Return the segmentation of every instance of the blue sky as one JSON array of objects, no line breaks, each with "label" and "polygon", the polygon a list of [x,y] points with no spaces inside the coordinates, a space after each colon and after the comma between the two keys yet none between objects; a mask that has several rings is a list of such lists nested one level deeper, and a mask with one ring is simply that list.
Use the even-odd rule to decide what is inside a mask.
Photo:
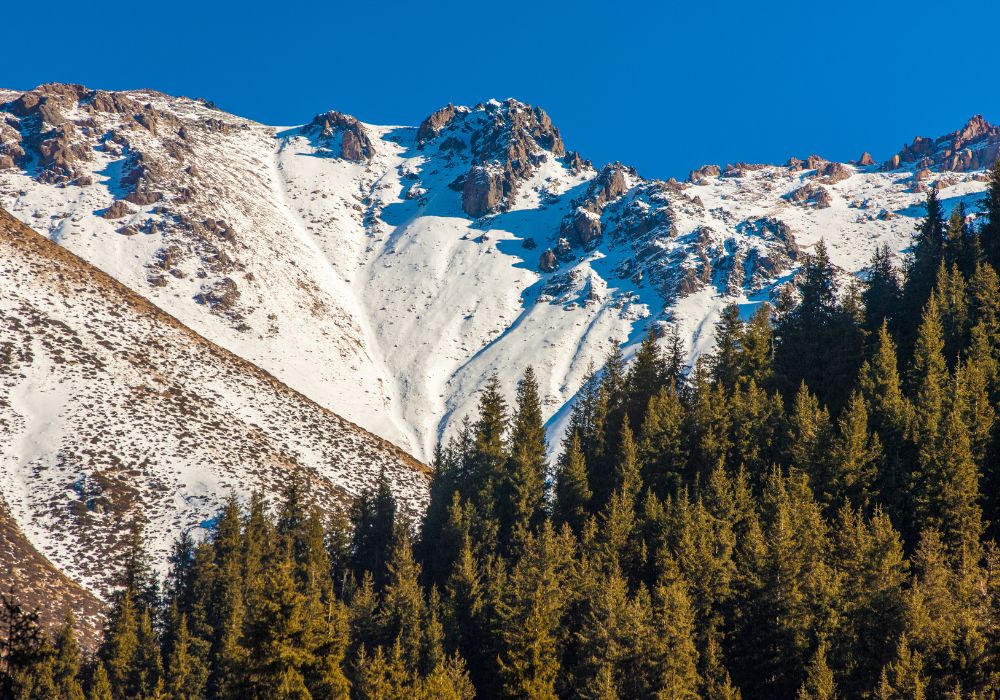
[{"label": "blue sky", "polygon": [[275,125],[301,124],[318,112],[335,108],[374,123],[414,124],[446,102],[472,104],[488,98],[512,96],[545,107],[561,130],[567,145],[598,163],[622,159],[649,177],[682,176],[703,162],[778,161],[814,153],[845,161],[868,149],[881,160],[918,134],[937,135],[955,129],[975,112],[1000,122],[1000,60],[989,30],[1000,22],[1000,3],[966,1],[828,0],[824,2],[558,2],[395,2],[254,3],[179,0],[172,3],[58,1],[38,13],[38,4],[18,2],[5,9],[5,50],[0,86],[23,89],[53,80],[111,89],[143,87],[210,99],[226,110]]}]

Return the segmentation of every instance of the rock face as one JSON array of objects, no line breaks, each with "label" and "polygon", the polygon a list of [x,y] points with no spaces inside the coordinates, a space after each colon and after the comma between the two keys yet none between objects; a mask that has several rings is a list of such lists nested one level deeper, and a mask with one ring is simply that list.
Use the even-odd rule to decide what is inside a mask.
[{"label": "rock face", "polygon": [[847,179],[853,175],[854,171],[848,166],[842,163],[836,162],[830,162],[817,168],[817,174],[823,184],[834,184]]},{"label": "rock face", "polygon": [[869,152],[866,151],[862,153],[857,162],[858,166],[871,166],[875,164],[875,160]]},{"label": "rock face", "polygon": [[557,269],[558,265],[558,260],[555,253],[552,249],[548,249],[540,255],[539,268],[542,272],[550,273]]},{"label": "rock face", "polygon": [[975,115],[960,129],[935,139],[921,136],[916,137],[912,143],[903,147],[900,151],[883,164],[883,170],[893,170],[912,164],[940,171],[966,172],[991,166],[1000,153],[1000,126],[992,125],[980,115]]},{"label": "rock face", "polygon": [[[438,149],[454,153],[468,153],[469,167],[462,188],[462,207],[468,215],[476,218],[505,210],[522,185],[545,159],[561,159],[567,154],[560,133],[544,110],[510,99],[503,102],[491,101],[471,109],[449,105],[433,113],[425,119],[417,130],[416,140],[418,148],[425,149],[435,142]],[[578,167],[585,168],[585,162],[579,159]]]},{"label": "rock face", "polygon": [[574,210],[564,218],[560,226],[560,235],[566,238],[573,244],[586,247],[601,237],[603,231],[601,216],[607,204],[623,196],[629,189],[629,178],[637,177],[635,170],[618,163],[612,163],[603,167],[589,185],[585,194],[574,202]]},{"label": "rock face", "polygon": [[372,143],[362,124],[354,117],[334,111],[331,111],[317,115],[304,131],[318,132],[318,138],[321,145],[332,153],[347,160],[360,163],[370,161],[373,155],[373,148]]},{"label": "rock face", "polygon": [[832,203],[832,198],[826,188],[811,182],[795,190],[786,196],[788,201],[801,206],[812,207],[820,209],[829,207]]},{"label": "rock face", "polygon": [[448,104],[447,106],[436,111],[423,120],[418,128],[417,135],[417,143],[421,145],[428,141],[437,137],[445,127],[449,125],[456,114],[456,107],[452,104]]},{"label": "rock face", "polygon": [[712,164],[707,164],[693,170],[689,174],[688,181],[696,184],[713,177],[719,177],[722,172],[720,166]]},{"label": "rock face", "polygon": [[132,213],[123,200],[117,200],[100,215],[104,218],[110,220],[120,219]]},{"label": "rock face", "polygon": [[507,175],[504,170],[494,165],[483,164],[474,166],[466,176],[462,192],[462,202],[463,210],[472,217],[479,217],[496,210],[502,201],[505,194],[505,188],[507,184]]}]

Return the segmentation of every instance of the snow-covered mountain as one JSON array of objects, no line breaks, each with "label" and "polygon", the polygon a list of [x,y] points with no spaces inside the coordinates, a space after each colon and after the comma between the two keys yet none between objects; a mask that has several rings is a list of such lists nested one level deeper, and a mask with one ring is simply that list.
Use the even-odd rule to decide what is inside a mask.
[{"label": "snow-covered mountain", "polygon": [[[276,378],[203,338],[116,281],[5,213],[0,211],[0,535],[0,563],[16,556],[15,575],[40,570],[23,551],[25,541],[63,572],[92,592],[102,593],[133,522],[141,522],[149,550],[162,562],[179,530],[207,524],[230,493],[245,499],[255,489],[274,502],[292,477],[305,482],[320,508],[342,503],[373,484],[383,468],[399,500],[416,513],[426,501],[428,469],[392,444],[367,432],[280,383]],[[42,576],[23,575],[30,588],[46,581]]]},{"label": "snow-covered mountain", "polygon": [[825,237],[835,263],[848,273],[863,267],[877,244],[906,248],[927,187],[937,187],[946,203],[975,202],[984,186],[980,169],[995,159],[1000,133],[980,118],[940,139],[919,139],[881,166],[866,154],[853,163],[834,163],[815,156],[781,165],[705,166],[684,182],[647,180],[623,164],[595,167],[567,147],[545,112],[513,100],[439,109],[416,127],[374,126],[335,111],[317,115],[301,127],[266,126],[219,111],[207,103],[148,91],[103,92],[70,85],[45,85],[29,92],[0,92],[0,205],[219,345],[264,369],[305,396],[423,458],[475,407],[477,391],[494,370],[510,393],[528,364],[538,372],[553,441],[591,363],[599,364],[612,341],[632,346],[650,329],[676,325],[693,355],[710,347],[713,324],[724,304],[735,300],[748,312],[792,277],[804,253]]}]

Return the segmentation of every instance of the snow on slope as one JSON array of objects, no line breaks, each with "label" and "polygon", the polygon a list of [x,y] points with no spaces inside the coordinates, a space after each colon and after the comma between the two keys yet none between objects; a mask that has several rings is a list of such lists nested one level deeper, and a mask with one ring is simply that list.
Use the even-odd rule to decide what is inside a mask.
[{"label": "snow on slope", "polygon": [[358,495],[384,469],[399,500],[416,513],[426,501],[427,469],[408,455],[291,390],[265,372],[210,343],[108,277],[0,211],[0,477],[0,490],[16,523],[37,550],[89,590],[100,592],[113,569],[110,565],[134,518],[144,523],[149,549],[161,563],[179,530],[208,522],[230,492],[244,498],[257,489],[274,501],[292,476],[305,479],[321,507]]},{"label": "snow on slope", "polygon": [[[220,112],[199,102],[149,92],[103,93],[72,86],[44,86],[3,106],[17,133],[0,134],[0,204],[166,310],[209,339],[262,367],[319,403],[426,459],[437,441],[472,412],[485,379],[496,371],[508,393],[529,363],[539,374],[554,447],[567,409],[590,364],[599,365],[611,342],[625,344],[626,355],[649,328],[677,325],[693,356],[711,348],[713,324],[726,302],[740,303],[747,314],[789,280],[816,241],[825,237],[835,263],[848,274],[860,270],[880,242],[902,252],[908,244],[927,186],[937,186],[946,205],[975,201],[983,187],[980,172],[939,172],[955,147],[990,154],[995,133],[974,120],[960,133],[933,141],[935,162],[916,159],[926,150],[919,139],[889,171],[873,165],[835,164],[816,157],[782,166],[738,166],[701,170],[688,183],[648,181],[618,163],[598,170],[564,148],[558,132],[542,111],[512,100],[438,110],[418,128],[373,126],[330,111],[302,127],[272,128]],[[18,142],[25,155],[3,169],[4,152],[15,152]],[[128,213],[121,219],[101,218],[113,202]]]}]

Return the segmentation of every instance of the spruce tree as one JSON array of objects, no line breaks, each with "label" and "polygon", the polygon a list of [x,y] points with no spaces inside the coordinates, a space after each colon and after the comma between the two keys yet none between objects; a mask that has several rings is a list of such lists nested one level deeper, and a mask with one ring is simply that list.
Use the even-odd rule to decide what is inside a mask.
[{"label": "spruce tree", "polygon": [[980,205],[984,215],[984,220],[979,233],[985,258],[993,268],[1000,269],[1000,160],[996,160],[990,168],[986,194]]},{"label": "spruce tree", "polygon": [[821,641],[812,660],[806,669],[806,675],[797,695],[798,700],[836,700],[839,696],[833,674],[827,663],[827,644]]},{"label": "spruce tree", "polygon": [[685,412],[679,396],[673,386],[661,386],[658,392],[651,397],[640,433],[639,448],[639,458],[643,471],[643,483],[662,499],[673,493],[682,485],[685,474],[687,458],[687,447],[684,442],[684,428]]},{"label": "spruce tree", "polygon": [[547,468],[545,431],[537,382],[533,368],[528,367],[519,383],[510,441],[510,453],[505,481],[501,489],[502,501],[498,508],[501,519],[501,540],[509,544],[515,532],[533,530],[538,527],[544,518],[544,485]]},{"label": "spruce tree", "polygon": [[870,333],[877,333],[880,327],[893,321],[900,303],[901,291],[898,272],[894,265],[892,252],[887,243],[877,247],[872,259],[865,271],[865,286],[861,296],[865,311],[865,326]]},{"label": "spruce tree", "polygon": [[585,459],[578,434],[574,432],[569,435],[561,458],[556,477],[554,510],[556,523],[566,523],[576,532],[580,532],[588,513],[588,505],[592,496],[589,486]]}]

